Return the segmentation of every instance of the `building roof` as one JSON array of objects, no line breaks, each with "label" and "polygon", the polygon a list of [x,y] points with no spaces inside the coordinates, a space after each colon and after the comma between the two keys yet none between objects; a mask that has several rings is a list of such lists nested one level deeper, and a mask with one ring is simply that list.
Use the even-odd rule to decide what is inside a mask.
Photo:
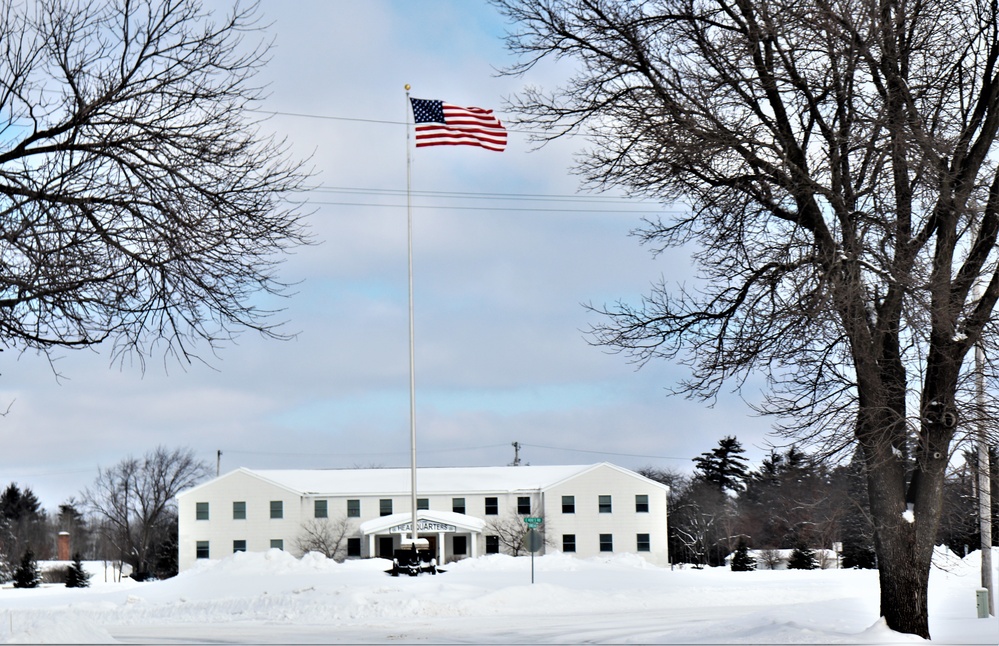
[{"label": "building roof", "polygon": [[[417,489],[420,494],[480,493],[540,490],[588,470],[595,465],[576,465],[572,466],[454,467],[417,468]],[[306,494],[319,495],[340,495],[409,494],[411,487],[411,473],[409,468],[286,470],[245,470],[278,485]]]},{"label": "building roof", "polygon": [[[605,467],[614,469],[668,490],[666,486],[648,479],[629,470],[605,462],[586,465],[471,467],[419,467],[417,471],[417,490],[420,495],[451,494],[475,494],[537,491],[546,489],[596,468]],[[244,473],[301,495],[324,496],[409,495],[411,490],[411,474],[409,468],[322,469],[300,470],[254,470],[241,467],[218,478],[177,494],[184,496],[236,473]]]}]

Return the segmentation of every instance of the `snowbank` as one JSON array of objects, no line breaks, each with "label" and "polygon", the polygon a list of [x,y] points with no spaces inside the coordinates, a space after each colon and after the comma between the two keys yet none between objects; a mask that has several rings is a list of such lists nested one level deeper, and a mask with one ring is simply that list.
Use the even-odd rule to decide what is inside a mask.
[{"label": "snowbank", "polygon": [[[564,643],[593,642],[674,643],[903,643],[921,640],[889,631],[878,616],[878,587],[876,571],[842,570],[732,572],[726,568],[669,570],[626,555],[600,559],[580,559],[559,553],[534,558],[535,584],[530,583],[531,558],[493,555],[448,564],[444,575],[392,578],[384,573],[390,563],[377,559],[336,563],[314,553],[299,559],[277,549],[264,553],[238,553],[220,561],[207,561],[171,580],[152,582],[93,583],[88,589],[0,590],[0,643],[214,642],[225,643],[385,642]],[[974,554],[932,571],[930,588],[931,632],[941,643],[996,644],[999,627],[995,619],[976,620],[974,592],[978,585],[978,556]]]}]

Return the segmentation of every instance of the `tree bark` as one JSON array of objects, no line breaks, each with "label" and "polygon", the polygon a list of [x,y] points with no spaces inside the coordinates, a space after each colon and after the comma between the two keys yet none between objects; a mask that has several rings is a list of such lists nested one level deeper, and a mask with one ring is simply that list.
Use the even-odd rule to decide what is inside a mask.
[{"label": "tree bark", "polygon": [[[881,612],[891,630],[928,637],[927,592],[934,541],[940,521],[945,470],[954,444],[960,403],[968,399],[961,366],[976,341],[997,349],[994,312],[999,296],[999,175],[993,162],[999,143],[999,7],[984,0],[800,2],[775,0],[626,2],[622,0],[494,0],[509,17],[526,26],[507,41],[526,60],[511,71],[526,72],[542,58],[574,57],[581,65],[565,87],[551,93],[529,88],[514,105],[553,139],[586,125],[594,129],[596,145],[577,168],[594,187],[621,186],[669,204],[690,203],[690,212],[649,224],[639,235],[659,253],[696,241],[695,260],[702,280],[696,290],[659,283],[641,304],[593,308],[611,321],[592,330],[596,343],[628,353],[640,364],[661,358],[690,365],[693,373],[673,391],[709,401],[726,382],[763,372],[773,391],[756,410],[781,417],[778,433],[835,452],[848,447],[851,428],[865,464],[881,586]],[[972,285],[987,276],[988,287],[972,297]]]},{"label": "tree bark", "polygon": [[[929,639],[927,598],[928,578],[930,562],[917,547],[916,522],[908,523],[903,515],[906,511],[904,483],[904,472],[900,467],[876,469],[867,468],[868,487],[872,516],[875,520],[874,537],[880,586],[880,611],[890,629],[914,634]],[[868,458],[869,464],[884,460],[884,455],[872,455]],[[920,513],[917,522],[922,523],[930,520]],[[893,455],[892,462],[902,462]]]}]

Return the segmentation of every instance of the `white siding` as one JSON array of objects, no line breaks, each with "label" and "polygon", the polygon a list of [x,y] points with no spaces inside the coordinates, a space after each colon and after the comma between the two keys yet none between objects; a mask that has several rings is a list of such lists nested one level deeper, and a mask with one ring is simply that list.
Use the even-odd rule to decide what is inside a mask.
[{"label": "white siding", "polygon": [[[576,556],[599,556],[599,534],[613,534],[613,551],[637,553],[637,534],[649,534],[651,551],[638,554],[657,564],[667,564],[666,521],[667,488],[619,467],[604,463],[592,466],[548,468],[540,467],[532,474],[533,467],[510,467],[520,471],[504,476],[507,481],[517,480],[522,472],[529,481],[547,473],[550,481],[536,488],[493,491],[479,485],[468,490],[443,491],[443,470],[431,470],[439,490],[418,496],[429,500],[429,510],[452,512],[454,498],[464,497],[466,515],[483,520],[487,525],[474,540],[478,555],[486,552],[486,537],[495,534],[489,523],[521,523],[526,514],[518,513],[518,497],[530,497],[530,515],[544,516],[546,537],[560,550],[563,533],[576,535]],[[392,499],[394,514],[408,514],[412,503],[408,493],[391,492],[303,493],[271,477],[291,473],[297,486],[309,483],[308,472],[255,472],[240,469],[178,495],[179,525],[179,570],[187,570],[196,563],[196,542],[209,541],[211,559],[224,558],[233,552],[233,540],[245,540],[248,552],[266,551],[274,539],[282,540],[287,551],[298,555],[297,542],[303,523],[314,518],[314,500],[326,499],[329,520],[347,519],[350,524],[349,537],[361,539],[361,557],[373,556],[378,540],[361,536],[360,524],[380,517],[380,499]],[[575,496],[575,514],[562,514],[561,495]],[[611,495],[613,508],[610,514],[598,513],[599,495]],[[635,513],[635,494],[648,495],[649,512]],[[274,499],[283,501],[283,519],[270,519],[270,504]],[[233,520],[233,501],[246,502],[246,520]],[[200,501],[209,503],[209,520],[196,520],[196,506]],[[360,517],[347,518],[347,500],[360,500]],[[485,515],[485,502],[487,497],[497,497],[498,514]],[[455,470],[457,484],[468,484],[473,469]],[[494,482],[502,481],[503,469],[484,468]],[[440,535],[446,547],[446,556],[450,556],[453,536]],[[356,471],[359,480],[372,480],[371,470]],[[349,481],[350,473],[340,472],[335,475],[342,481]],[[317,480],[331,478],[328,472],[317,472]],[[473,537],[466,533],[469,552]]]},{"label": "white siding", "polygon": [[[302,521],[302,498],[295,493],[241,471],[235,471],[187,493],[178,496],[179,527],[178,566],[181,571],[190,568],[196,561],[196,545],[198,541],[209,541],[209,558],[217,559],[233,553],[233,540],[246,540],[247,551],[260,552],[269,549],[271,539],[283,539],[285,550],[294,551],[293,539]],[[246,520],[233,520],[233,501],[246,501]],[[270,504],[271,500],[281,500],[283,504],[283,519],[270,519]],[[196,506],[198,502],[209,502],[209,521],[196,520]]]},{"label": "white siding", "polygon": [[[667,489],[648,480],[608,465],[597,465],[592,470],[547,489],[545,493],[545,527],[547,536],[560,550],[563,534],[574,534],[576,539],[576,556],[589,557],[600,555],[599,534],[612,534],[614,553],[636,553],[657,564],[664,565],[668,563],[667,524]],[[575,514],[562,514],[562,495],[573,495],[575,500]],[[651,551],[638,553],[637,548],[637,534],[649,534]],[[600,513],[598,503],[600,495],[611,495],[612,513]],[[648,495],[649,512],[636,513],[636,498],[638,494]]]}]

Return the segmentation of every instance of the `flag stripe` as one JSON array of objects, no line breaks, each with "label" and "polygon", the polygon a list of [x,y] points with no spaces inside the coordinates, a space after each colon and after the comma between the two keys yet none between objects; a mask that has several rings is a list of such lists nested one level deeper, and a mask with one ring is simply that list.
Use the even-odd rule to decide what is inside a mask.
[{"label": "flag stripe", "polygon": [[501,143],[506,141],[506,135],[502,131],[490,130],[485,130],[480,128],[456,130],[437,126],[422,126],[416,128],[417,136],[438,134],[442,136],[450,135],[457,136],[475,136],[490,140],[496,143]]},{"label": "flag stripe", "polygon": [[507,138],[506,130],[491,110],[475,107],[461,107],[435,100],[411,99],[416,129],[416,147],[443,145],[473,145],[500,152],[505,149]]}]

